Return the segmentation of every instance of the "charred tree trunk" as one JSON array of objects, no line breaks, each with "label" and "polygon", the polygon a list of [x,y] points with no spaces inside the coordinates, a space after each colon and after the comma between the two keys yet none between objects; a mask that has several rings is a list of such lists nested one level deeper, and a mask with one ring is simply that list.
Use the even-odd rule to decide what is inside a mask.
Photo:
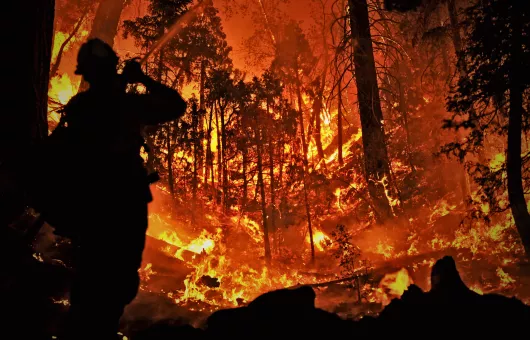
[{"label": "charred tree trunk", "polygon": [[223,208],[226,213],[229,207],[228,198],[229,197],[228,192],[228,171],[227,167],[226,146],[226,138],[225,115],[225,107],[221,106],[220,107],[221,133],[221,141],[222,145],[221,150],[222,172],[222,180],[223,202]]},{"label": "charred tree trunk", "polygon": [[168,188],[172,198],[175,198],[174,185],[173,170],[172,166],[173,160],[173,147],[171,143],[172,135],[172,124],[173,123],[169,122],[165,125],[167,125],[167,130],[166,147],[168,152],[166,158],[167,163],[168,179]]},{"label": "charred tree trunk", "polygon": [[310,238],[311,252],[311,262],[314,263],[315,259],[314,242],[313,237],[311,215],[308,195],[307,190],[307,179],[308,163],[307,154],[308,154],[306,141],[305,138],[304,121],[303,117],[302,100],[301,90],[300,86],[297,86],[297,93],[299,109],[299,121],[301,130],[301,134],[303,151],[303,184],[304,202],[306,210],[306,214],[308,226],[308,230]]},{"label": "charred tree trunk", "polygon": [[199,167],[202,174],[205,179],[207,178],[206,172],[207,164],[204,160],[204,150],[202,140],[204,137],[204,131],[205,107],[205,92],[206,70],[206,60],[201,60],[200,76],[199,101],[199,109],[198,132],[198,137],[196,146],[198,151],[197,156],[197,162]]},{"label": "charred tree trunk", "polygon": [[[217,168],[218,184],[222,183],[222,169],[221,171],[222,162],[221,137],[219,121],[219,117],[218,109],[216,109],[215,114],[216,121],[217,141]],[[216,192],[216,200],[217,198],[217,190]]]},{"label": "charred tree trunk", "polygon": [[193,165],[192,170],[193,168],[192,181],[192,202],[193,210],[195,210],[196,200],[197,202],[198,178],[198,164],[197,160],[198,156],[197,142],[198,136],[198,127],[199,115],[197,106],[194,101],[192,108],[192,138],[193,160]]},{"label": "charred tree trunk", "polygon": [[[203,61],[201,62],[200,85],[200,94],[199,98],[200,102],[200,108],[201,112],[205,112],[205,91],[206,69],[205,62]],[[208,179],[209,155],[210,140],[211,128],[211,113],[210,118],[208,122],[207,137],[207,143],[206,158],[204,163],[203,170],[204,184],[206,184]],[[202,164],[202,157],[200,162]]]},{"label": "charred tree trunk", "polygon": [[342,99],[342,79],[339,80],[338,94],[338,98],[337,121],[337,132],[338,136],[337,140],[338,156],[338,161],[340,166],[344,165],[343,154],[343,121],[342,123],[343,118],[343,114],[342,110],[343,106]]},{"label": "charred tree trunk", "polygon": [[[33,146],[48,134],[47,113],[49,79],[52,50],[55,0],[43,0],[33,2],[31,6],[22,1],[13,1],[5,5],[1,13],[1,28],[3,32],[10,32],[4,35],[4,46],[16,46],[16,50],[9,51],[5,50],[0,59],[5,67],[3,72],[0,92],[4,107],[1,114],[0,137],[0,228],[25,208],[19,185],[24,185],[28,178],[27,171],[35,168],[27,165],[28,155]],[[23,29],[13,29],[20,25],[20,19],[23,15],[25,19]],[[14,100],[14,96],[20,99]]]},{"label": "charred tree trunk", "polygon": [[304,198],[305,204],[307,221],[308,225],[308,231],[310,240],[311,258],[311,263],[313,263],[314,265],[315,259],[315,250],[312,226],[310,207],[307,189],[307,184],[306,171],[304,171],[303,188]]},{"label": "charred tree trunk", "polygon": [[242,206],[241,210],[244,211],[246,207],[247,203],[248,191],[247,169],[248,163],[248,153],[247,148],[244,147],[242,150],[242,166],[243,186],[242,195],[241,206]]},{"label": "charred tree trunk", "polygon": [[402,116],[403,122],[404,127],[406,135],[406,146],[407,158],[412,172],[417,172],[413,162],[412,156],[411,143],[410,132],[408,124],[408,115],[405,100],[404,88],[403,87],[401,79],[399,82],[399,108]]},{"label": "charred tree trunk", "polygon": [[313,107],[315,116],[315,129],[314,136],[315,142],[317,149],[319,160],[324,160],[324,152],[322,144],[321,133],[321,114],[323,106],[323,96],[325,81],[325,75],[326,69],[323,73],[321,81],[322,82],[319,86],[317,95],[315,99],[316,103]]},{"label": "charred tree trunk", "polygon": [[[328,68],[329,59],[327,51],[326,30],[325,13],[323,13],[324,20],[322,34],[322,45],[324,56],[324,67],[322,72],[320,81],[321,81],[320,85],[318,89],[317,100],[316,122],[315,141],[317,148],[319,159],[321,162],[324,158],[324,153],[322,145],[321,132],[321,119],[320,115],[323,107],[324,93]],[[323,164],[325,165],[325,161]]]},{"label": "charred tree trunk", "polygon": [[[451,35],[454,48],[457,55],[461,52],[462,48],[462,43],[460,34],[460,30],[458,20],[458,15],[456,7],[455,0],[448,0],[447,5],[451,27]],[[463,164],[460,169],[460,175],[459,177],[461,190],[463,198],[463,202],[465,206],[468,206],[468,199],[471,195],[470,193],[469,180],[467,172]],[[459,72],[461,77],[466,77],[467,75],[465,67],[459,57],[457,63],[457,68]],[[475,114],[474,110],[471,110],[470,115],[470,119],[475,119],[476,114]],[[483,160],[484,158],[483,154],[481,151],[479,154],[479,159]],[[461,132],[459,132],[460,139],[463,139]]]},{"label": "charred tree trunk", "polygon": [[[112,48],[114,41],[114,39],[117,33],[120,18],[125,2],[124,0],[100,0],[94,19],[89,37],[89,38],[98,38],[109,44]],[[83,80],[78,91],[84,91],[88,88],[88,84]]]},{"label": "charred tree trunk", "polygon": [[[214,164],[213,157],[213,153],[211,145],[211,142],[212,138],[210,134],[210,149],[209,148],[210,156],[210,177],[212,184],[212,189],[215,190],[215,173],[213,169],[213,162]],[[212,128],[213,120],[213,113],[215,109],[215,104],[212,104],[212,107],[210,113],[210,133],[213,131],[213,126]]]},{"label": "charred tree trunk", "polygon": [[375,213],[378,222],[383,223],[392,217],[392,210],[387,195],[386,189],[382,181],[386,179],[388,188],[392,188],[389,162],[382,123],[383,118],[380,101],[370,28],[367,0],[349,0],[349,15],[353,42],[355,46],[353,55],[361,124],[364,154],[365,174],[370,195],[376,209]]},{"label": "charred tree trunk", "polygon": [[522,132],[522,119],[524,111],[523,104],[523,80],[521,77],[523,65],[522,34],[522,17],[518,8],[519,6],[515,0],[512,5],[512,26],[513,35],[512,48],[512,64],[509,70],[510,91],[508,135],[507,166],[508,192],[511,210],[515,223],[527,256],[530,257],[530,217],[524,195],[524,191],[522,177],[522,160],[521,156]]},{"label": "charred tree trunk", "polygon": [[271,260],[271,255],[269,235],[268,234],[269,230],[267,222],[266,202],[265,193],[265,187],[263,177],[263,144],[262,135],[260,130],[259,119],[257,119],[256,126],[256,134],[257,156],[258,183],[261,198],[262,220],[264,240],[264,244],[265,258],[267,263],[270,264]]},{"label": "charred tree trunk", "polygon": [[[213,174],[213,154],[211,149],[212,135],[212,131],[213,131],[212,127],[213,113],[214,107],[212,106],[209,111],[208,124],[207,132],[206,136],[207,140],[206,155],[206,162],[205,169],[204,184],[206,185],[211,174]],[[211,185],[214,186],[213,175],[212,178]]]},{"label": "charred tree trunk", "polygon": [[307,146],[305,134],[304,121],[303,105],[301,87],[299,81],[298,81],[296,87],[297,85],[296,91],[298,103],[299,119],[302,147],[304,155],[303,156],[306,163],[307,161],[308,148]]},{"label": "charred tree trunk", "polygon": [[[273,233],[275,234],[276,230],[276,207],[275,202],[276,198],[275,191],[275,187],[274,164],[274,144],[273,139],[271,134],[269,134],[269,147],[268,151],[269,159],[269,164],[270,186],[270,207],[271,205],[270,222],[271,220],[270,226]],[[267,112],[269,115],[269,104],[267,101]],[[272,116],[271,119],[272,121]]]},{"label": "charred tree trunk", "polygon": [[[457,12],[456,7],[455,0],[448,0],[447,2],[449,17],[451,25],[451,32],[453,44],[455,49],[456,53],[460,53],[462,46],[460,31]],[[459,63],[459,69],[461,69],[461,63]]]}]

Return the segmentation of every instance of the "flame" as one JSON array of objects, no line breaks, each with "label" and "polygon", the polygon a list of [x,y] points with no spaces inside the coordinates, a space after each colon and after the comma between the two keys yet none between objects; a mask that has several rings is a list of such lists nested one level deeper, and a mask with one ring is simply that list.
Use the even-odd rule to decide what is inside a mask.
[{"label": "flame", "polygon": [[[322,231],[316,228],[314,228],[313,233],[313,238],[314,244],[316,249],[322,252],[326,250],[332,243],[332,239],[328,236]],[[308,234],[305,239],[306,244],[310,244],[310,239],[309,234]]]},{"label": "flame", "polygon": [[76,94],[80,83],[74,83],[68,74],[64,72],[64,74],[55,77],[51,79],[50,83],[51,87],[49,93],[50,98],[56,99],[60,103],[64,105]]},{"label": "flame", "polygon": [[380,282],[378,288],[375,292],[375,298],[372,298],[372,301],[380,301],[384,307],[385,306],[388,305],[392,299],[401,297],[410,285],[414,283],[408,272],[407,268],[403,268],[395,273],[386,274]]}]

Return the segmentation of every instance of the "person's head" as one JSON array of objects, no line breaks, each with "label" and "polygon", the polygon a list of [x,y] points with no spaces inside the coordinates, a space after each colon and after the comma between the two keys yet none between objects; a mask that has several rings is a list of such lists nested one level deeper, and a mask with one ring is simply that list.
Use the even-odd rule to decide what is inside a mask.
[{"label": "person's head", "polygon": [[116,77],[119,58],[110,46],[98,38],[94,38],[89,40],[82,45],[78,53],[77,62],[77,67],[74,74],[82,75],[85,80],[92,86],[103,85],[112,82],[112,78]]}]

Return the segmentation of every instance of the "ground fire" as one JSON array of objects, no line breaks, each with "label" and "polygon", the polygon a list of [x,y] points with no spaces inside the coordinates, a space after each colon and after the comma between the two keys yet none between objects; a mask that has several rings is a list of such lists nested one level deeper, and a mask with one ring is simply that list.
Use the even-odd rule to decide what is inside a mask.
[{"label": "ground fire", "polygon": [[[336,334],[370,334],[370,327],[410,322],[434,315],[441,319],[459,309],[449,303],[437,311],[430,305],[461,299],[477,318],[487,313],[474,306],[497,302],[516,318],[529,316],[526,304],[530,304],[530,217],[528,129],[528,32],[530,11],[498,0],[397,1],[361,0],[257,0],[204,1],[116,0],[87,1],[55,0],[52,47],[49,52],[45,135],[50,135],[61,121],[65,104],[89,86],[75,73],[77,51],[88,38],[98,37],[113,47],[120,57],[120,73],[126,60],[138,58],[146,75],[181,93],[189,105],[182,119],[143,129],[144,148],[140,151],[147,170],[160,176],[151,187],[154,200],[149,205],[149,222],[141,266],[139,292],[122,317],[123,331],[140,339],[159,338],[138,331],[160,321],[177,320],[193,325],[174,334],[197,336],[229,334],[236,319],[249,321],[238,330],[240,336],[257,329],[269,332],[260,317],[273,311],[288,317],[288,310],[324,324],[315,328],[334,325]],[[18,268],[6,273],[7,282],[23,282],[25,277],[53,277],[51,283],[31,296],[48,309],[40,331],[54,336],[61,327],[60,321],[70,306],[68,283],[73,272],[70,239],[54,234],[54,226],[38,219],[38,213],[22,202],[20,214],[5,223],[22,243],[30,244],[30,259],[19,260],[39,273],[21,275]],[[146,87],[128,84],[127,93],[146,93]],[[298,336],[295,320],[287,327]],[[114,173],[110,170],[108,187],[112,189]],[[104,126],[106,117],[93,115]],[[1,285],[6,292],[17,284]],[[286,321],[271,317],[276,326]]]}]

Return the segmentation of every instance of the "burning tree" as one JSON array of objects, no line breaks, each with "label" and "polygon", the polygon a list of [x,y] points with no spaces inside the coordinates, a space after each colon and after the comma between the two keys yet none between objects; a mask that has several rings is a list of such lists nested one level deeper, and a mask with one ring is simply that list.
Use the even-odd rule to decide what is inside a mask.
[{"label": "burning tree", "polygon": [[530,217],[525,199],[524,187],[527,183],[527,152],[522,150],[522,137],[528,133],[527,92],[529,86],[528,62],[530,55],[528,44],[529,28],[530,24],[528,8],[515,1],[509,3],[495,0],[482,0],[466,10],[467,19],[466,24],[467,37],[465,46],[460,55],[459,63],[468,73],[460,77],[458,84],[448,99],[448,108],[454,113],[452,118],[446,121],[445,128],[465,128],[470,130],[466,140],[452,143],[445,146],[444,151],[455,155],[463,160],[468,153],[479,153],[482,145],[507,135],[506,162],[502,156],[500,165],[493,171],[479,161],[470,161],[466,164],[474,176],[474,180],[480,185],[481,199],[489,204],[492,211],[503,211],[510,207],[518,231],[527,254],[530,254]]},{"label": "burning tree", "polygon": [[365,174],[371,197],[374,202],[376,216],[379,221],[383,222],[387,220],[393,215],[387,193],[392,186],[391,181],[390,166],[387,153],[383,125],[383,115],[381,109],[377,80],[368,13],[368,6],[366,0],[352,0],[348,2],[349,8],[351,35],[354,47],[354,59],[359,106],[359,110],[363,132],[364,161],[365,165]]}]

